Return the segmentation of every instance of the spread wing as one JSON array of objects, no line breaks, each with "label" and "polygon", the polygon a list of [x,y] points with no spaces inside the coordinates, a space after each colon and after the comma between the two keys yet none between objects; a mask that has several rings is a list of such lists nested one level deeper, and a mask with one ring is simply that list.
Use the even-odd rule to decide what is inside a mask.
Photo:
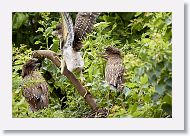
[{"label": "spread wing", "polygon": [[73,46],[74,50],[78,51],[79,50],[82,48],[82,40],[86,38],[87,33],[90,33],[92,30],[97,18],[100,14],[100,12],[79,12],[76,17],[74,29],[74,41]]},{"label": "spread wing", "polygon": [[64,12],[59,13],[61,14],[62,21],[61,25],[62,25],[61,29],[62,27],[62,35],[63,39],[61,40],[63,40],[61,44],[60,43],[61,47],[62,50],[63,46],[66,48],[70,46],[72,46],[74,39],[73,23],[71,18],[69,14],[70,13]]}]

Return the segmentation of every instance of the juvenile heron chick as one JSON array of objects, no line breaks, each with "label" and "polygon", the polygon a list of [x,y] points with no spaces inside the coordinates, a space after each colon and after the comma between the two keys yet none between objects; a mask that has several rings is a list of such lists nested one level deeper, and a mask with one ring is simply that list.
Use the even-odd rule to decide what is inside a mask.
[{"label": "juvenile heron chick", "polygon": [[64,64],[66,64],[68,70],[72,72],[76,70],[77,71],[82,71],[84,64],[80,50],[82,47],[82,42],[86,37],[88,35],[86,34],[91,32],[93,28],[93,26],[96,21],[96,19],[100,13],[96,12],[79,12],[76,17],[75,22],[75,26],[73,26],[73,23],[71,18],[69,15],[69,13],[63,12],[62,14],[61,12],[62,22],[63,23],[58,24],[57,29],[57,30],[53,32],[54,35],[58,35],[57,36],[60,40],[60,47],[62,51],[63,57],[61,68],[61,73],[63,73]]},{"label": "juvenile heron chick", "polygon": [[29,60],[23,65],[22,72],[23,81],[22,84],[22,93],[28,103],[31,110],[33,111],[37,111],[46,107],[48,107],[48,101],[49,103],[48,94],[48,86],[45,80],[41,74],[39,70],[40,64],[38,59],[33,58]]},{"label": "juvenile heron chick", "polygon": [[107,83],[115,88],[120,91],[123,91],[124,85],[123,87],[124,79],[124,67],[122,61],[121,53],[119,49],[115,47],[110,46],[108,47],[107,47],[105,52],[104,55],[105,55],[104,57],[107,61],[105,71],[105,80]]}]

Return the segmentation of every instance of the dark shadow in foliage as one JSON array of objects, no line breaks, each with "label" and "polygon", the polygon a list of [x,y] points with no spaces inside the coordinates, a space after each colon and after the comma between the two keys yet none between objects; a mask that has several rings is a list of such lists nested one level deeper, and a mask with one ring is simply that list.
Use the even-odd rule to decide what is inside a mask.
[{"label": "dark shadow in foliage", "polygon": [[[38,40],[43,41],[41,42],[45,43],[45,39],[43,37],[43,33],[37,32],[38,28],[43,27],[39,22],[41,20],[43,20],[42,16],[40,12],[13,12],[12,15],[12,29],[13,27],[12,34],[12,40],[15,45],[15,47],[20,47],[20,44],[23,44],[28,45],[28,48],[32,48],[32,50],[37,50],[44,46],[44,48],[47,47],[41,44],[34,46],[35,41]],[[52,21],[53,20],[59,21],[59,14],[55,12],[51,12],[50,15],[51,20],[47,21],[47,23]],[[52,39],[50,36],[48,39],[50,46],[52,43]]]},{"label": "dark shadow in foliage", "polygon": [[63,109],[67,106],[66,105],[67,98],[65,90],[64,93],[60,87],[56,88],[54,86],[54,82],[55,82],[50,72],[48,71],[44,71],[43,74],[44,77],[50,87],[54,89],[51,90],[53,90],[51,94],[49,94],[55,98],[58,98],[61,105],[61,109]]}]

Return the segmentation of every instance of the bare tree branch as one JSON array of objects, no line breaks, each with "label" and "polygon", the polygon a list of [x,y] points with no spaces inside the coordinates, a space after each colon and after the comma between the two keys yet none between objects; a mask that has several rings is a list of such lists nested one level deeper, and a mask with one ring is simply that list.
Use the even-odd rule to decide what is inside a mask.
[{"label": "bare tree branch", "polygon": [[[97,105],[95,101],[90,92],[86,90],[80,82],[75,76],[73,73],[68,70],[66,66],[65,67],[63,73],[71,82],[77,90],[82,97],[84,97],[85,100],[89,105],[92,109],[93,110],[94,110],[98,109]],[[58,56],[55,52],[48,50],[37,50],[32,53],[32,57],[35,58],[47,58],[51,60],[57,67],[60,67],[61,63],[61,62]]]}]

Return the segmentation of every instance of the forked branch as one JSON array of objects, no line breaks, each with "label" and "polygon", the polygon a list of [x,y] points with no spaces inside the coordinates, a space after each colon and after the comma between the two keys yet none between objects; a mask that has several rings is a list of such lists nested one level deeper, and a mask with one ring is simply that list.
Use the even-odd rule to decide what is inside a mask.
[{"label": "forked branch", "polygon": [[[71,82],[77,90],[82,97],[84,97],[85,100],[89,105],[92,109],[92,110],[96,110],[97,109],[97,105],[94,99],[89,91],[85,89],[78,79],[77,79],[73,73],[68,70],[66,66],[65,67],[63,73]],[[32,57],[35,58],[46,58],[50,60],[58,67],[60,67],[61,63],[61,62],[58,56],[55,52],[48,50],[37,50],[32,53]]]}]

